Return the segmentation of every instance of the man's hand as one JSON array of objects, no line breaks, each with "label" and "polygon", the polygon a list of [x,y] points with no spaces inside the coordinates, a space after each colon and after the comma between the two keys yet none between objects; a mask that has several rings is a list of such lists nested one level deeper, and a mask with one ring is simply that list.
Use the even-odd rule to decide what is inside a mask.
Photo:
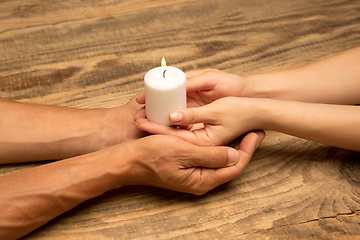
[{"label": "man's hand", "polygon": [[124,105],[118,107],[106,109],[99,109],[99,111],[103,111],[108,117],[106,123],[104,123],[104,132],[106,132],[107,139],[108,143],[107,146],[112,146],[129,140],[133,140],[142,137],[148,134],[139,129],[134,121],[134,117],[144,105],[140,104],[136,101],[137,96],[132,98],[129,102]]},{"label": "man's hand", "polygon": [[262,131],[245,135],[237,150],[229,147],[200,147],[174,137],[157,135],[147,137],[131,142],[129,146],[130,152],[134,158],[133,166],[128,174],[128,180],[124,185],[149,185],[162,188],[199,195],[206,193],[217,186],[239,177],[245,169],[249,162],[255,150],[259,145],[266,134]]}]

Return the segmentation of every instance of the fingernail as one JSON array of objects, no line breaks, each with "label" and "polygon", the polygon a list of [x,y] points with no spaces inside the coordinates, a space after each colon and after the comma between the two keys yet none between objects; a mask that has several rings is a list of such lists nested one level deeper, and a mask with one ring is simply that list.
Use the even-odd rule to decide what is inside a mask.
[{"label": "fingernail", "polygon": [[179,112],[175,112],[171,114],[170,117],[170,121],[173,123],[181,122],[183,118],[182,114]]},{"label": "fingernail", "polygon": [[239,159],[239,155],[238,151],[234,150],[236,149],[231,148],[229,149],[228,150],[228,157],[229,161],[228,166],[232,166],[236,164],[237,163]]}]

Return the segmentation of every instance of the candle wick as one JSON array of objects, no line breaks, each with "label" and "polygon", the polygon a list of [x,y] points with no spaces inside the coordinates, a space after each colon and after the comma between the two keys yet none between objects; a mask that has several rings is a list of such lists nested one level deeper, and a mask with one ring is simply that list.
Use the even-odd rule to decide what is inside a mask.
[{"label": "candle wick", "polygon": [[163,74],[163,78],[165,78],[165,72],[168,70],[164,70]]}]

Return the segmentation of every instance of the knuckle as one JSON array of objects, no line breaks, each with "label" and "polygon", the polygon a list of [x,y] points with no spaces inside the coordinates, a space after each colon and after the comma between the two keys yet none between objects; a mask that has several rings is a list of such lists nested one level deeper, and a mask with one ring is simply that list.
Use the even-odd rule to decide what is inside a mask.
[{"label": "knuckle", "polygon": [[205,189],[197,187],[193,187],[195,188],[190,189],[189,193],[193,194],[197,196],[199,196],[203,195],[209,191],[211,189]]},{"label": "knuckle", "polygon": [[221,72],[217,69],[208,69],[207,72],[212,74],[215,73]]},{"label": "knuckle", "polygon": [[188,117],[188,121],[191,123],[193,123],[197,121],[198,117],[198,113],[195,111],[190,111]]},{"label": "knuckle", "polygon": [[212,161],[219,164],[220,163],[222,163],[224,158],[224,153],[223,155],[222,151],[212,151],[211,155],[212,157]]}]

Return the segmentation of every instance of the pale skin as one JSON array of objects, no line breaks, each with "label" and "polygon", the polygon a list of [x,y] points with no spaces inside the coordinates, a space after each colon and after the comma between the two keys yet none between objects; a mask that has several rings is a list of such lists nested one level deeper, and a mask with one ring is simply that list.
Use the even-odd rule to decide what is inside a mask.
[{"label": "pale skin", "polygon": [[241,175],[265,135],[261,130],[247,134],[242,140],[237,149],[223,146],[213,147],[201,147],[171,136],[149,136],[138,138],[145,135],[134,123],[134,115],[144,106],[137,103],[134,98],[127,104],[118,108],[82,110],[71,108],[20,103],[0,98],[0,111],[8,113],[0,115],[0,163],[54,159],[64,159],[26,170],[1,176],[0,181],[0,239],[16,239],[23,236],[63,213],[73,208],[82,202],[116,188],[128,185],[148,185],[183,192],[200,195]]},{"label": "pale skin", "polygon": [[[358,47],[303,67],[295,69],[244,77],[215,70],[200,70],[187,73],[187,84],[188,102],[192,108],[182,109],[171,113],[169,117],[171,122],[175,125],[194,126],[188,130],[162,126],[149,122],[145,117],[145,110],[140,111],[135,118],[141,129],[154,134],[166,134],[176,136],[192,143],[200,145],[221,145],[240,135],[255,129],[273,130],[318,142],[342,148],[360,151],[359,137],[360,133],[360,108],[354,104],[360,104],[360,47]],[[144,92],[136,99],[140,103],[144,103]]]}]

